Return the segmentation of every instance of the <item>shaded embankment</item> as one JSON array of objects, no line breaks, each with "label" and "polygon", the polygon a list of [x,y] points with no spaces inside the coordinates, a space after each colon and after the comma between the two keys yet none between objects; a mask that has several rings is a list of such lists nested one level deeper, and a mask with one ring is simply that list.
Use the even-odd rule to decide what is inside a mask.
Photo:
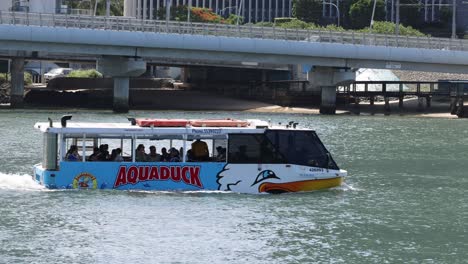
[{"label": "shaded embankment", "polygon": [[[236,99],[210,93],[198,91],[192,91],[168,89],[130,89],[129,103],[130,109],[176,110],[232,110],[243,111],[272,106],[271,104],[254,101]],[[65,107],[88,108],[96,108],[111,109],[113,103],[112,90],[108,89],[66,91],[38,90],[30,90],[25,97],[25,102],[27,106],[38,107]]]}]

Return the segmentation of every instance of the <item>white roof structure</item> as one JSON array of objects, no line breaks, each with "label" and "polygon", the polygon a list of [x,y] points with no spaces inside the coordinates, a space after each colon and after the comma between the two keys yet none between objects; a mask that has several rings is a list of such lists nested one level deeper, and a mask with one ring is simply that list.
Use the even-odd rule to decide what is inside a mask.
[{"label": "white roof structure", "polygon": [[134,136],[143,137],[156,137],[160,135],[165,137],[166,139],[168,135],[174,135],[179,136],[186,135],[194,137],[224,137],[228,134],[247,133],[255,133],[262,134],[269,126],[268,122],[257,120],[247,120],[250,125],[246,127],[197,127],[189,125],[182,127],[141,127],[137,125],[133,125],[129,122],[125,123],[101,123],[79,122],[67,122],[66,127],[62,127],[61,122],[54,122],[51,127],[49,122],[37,122],[34,127],[42,132],[47,133],[64,134],[68,136],[76,135],[81,137],[85,134],[90,137],[94,135],[105,136],[109,136],[130,137]]}]

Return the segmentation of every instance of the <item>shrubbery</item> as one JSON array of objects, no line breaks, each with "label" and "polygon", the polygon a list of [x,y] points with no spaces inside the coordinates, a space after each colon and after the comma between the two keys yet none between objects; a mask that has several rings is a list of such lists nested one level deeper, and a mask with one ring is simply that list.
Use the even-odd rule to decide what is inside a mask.
[{"label": "shrubbery", "polygon": [[85,78],[101,78],[103,77],[101,73],[94,69],[89,69],[91,70],[75,70],[69,73],[66,77]]},{"label": "shrubbery", "polygon": [[[357,29],[361,29],[366,27],[370,25],[370,20],[372,13],[373,5],[374,1],[370,0],[359,0],[354,2],[351,6],[349,10],[349,15],[351,22],[352,28]],[[383,0],[377,0],[375,12],[374,17],[374,21],[385,20],[385,8]]]},{"label": "shrubbery", "polygon": [[[344,28],[331,24],[324,27],[317,25],[313,23],[307,23],[303,21],[297,19],[293,19],[288,22],[274,24],[270,22],[261,22],[254,25],[257,26],[271,27],[275,26],[280,28],[305,29],[315,30],[338,31],[346,31]],[[383,34],[395,34],[395,24],[390,22],[375,21],[373,26],[372,33]],[[425,34],[415,29],[410,26],[405,26],[400,23],[399,29],[400,33],[398,34],[405,36],[426,36]],[[370,29],[368,27],[363,29],[357,30],[357,32],[370,32]]]},{"label": "shrubbery", "polygon": [[[373,26],[372,33],[384,34],[393,35],[395,34],[395,23],[389,22],[379,21],[375,21]],[[408,36],[418,36],[422,37],[426,35],[419,31],[420,30],[415,29],[410,26],[405,26],[401,24],[399,26],[399,35]],[[365,28],[360,30],[358,31],[360,32],[370,32],[370,28]]]},{"label": "shrubbery", "polygon": [[293,8],[292,10],[294,17],[303,21],[311,23],[318,23],[320,20],[322,16],[322,1],[320,0],[294,0],[293,4]]},{"label": "shrubbery", "polygon": [[[0,73],[0,84],[9,81],[7,82],[11,82],[11,76],[10,74]],[[24,72],[24,83],[25,85],[29,85],[32,84],[32,75],[28,72]]]}]

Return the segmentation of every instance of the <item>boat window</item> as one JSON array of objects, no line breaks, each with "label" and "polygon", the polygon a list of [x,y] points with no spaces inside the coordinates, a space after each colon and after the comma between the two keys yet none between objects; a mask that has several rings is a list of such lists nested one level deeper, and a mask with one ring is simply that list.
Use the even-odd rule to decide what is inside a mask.
[{"label": "boat window", "polygon": [[228,163],[268,163],[272,164],[275,163],[286,163],[286,159],[279,153],[269,140],[264,134],[231,134],[229,138],[229,142]]},{"label": "boat window", "polygon": [[331,157],[326,149],[321,142],[316,133],[312,131],[280,130],[269,130],[264,134],[231,134],[229,140],[228,163],[268,163],[266,164],[285,163],[335,169],[339,169]]},{"label": "boat window", "polygon": [[[88,137],[84,139],[78,135],[75,134],[71,135],[66,135],[62,152],[62,161],[83,161],[83,156],[85,157],[85,161],[125,161],[129,162],[133,160],[149,162],[170,161],[176,162],[185,160],[188,162],[226,162],[227,141],[226,136],[215,137],[211,138],[198,136],[189,138],[185,143],[181,135],[167,135],[155,137],[154,135],[142,136],[136,138],[133,143],[131,137],[123,138],[118,135],[106,135],[99,137]],[[206,155],[197,158],[191,155],[192,149],[192,144],[198,140],[202,141]],[[72,147],[77,149],[78,154],[76,158],[69,159],[67,153]],[[113,151],[119,149],[120,153],[120,157],[116,160]],[[131,156],[135,153],[135,159]],[[139,147],[143,150],[137,151]]]},{"label": "boat window", "polygon": [[[132,161],[131,154],[131,139],[111,138],[85,138],[83,143],[83,138],[70,137],[65,139],[65,148],[63,152],[62,159],[65,161],[82,161],[82,157],[84,156],[86,161],[114,161],[117,156],[123,157],[121,159],[117,158],[117,161]],[[67,158],[67,154],[72,147],[72,146],[76,146],[77,152],[79,156],[79,160],[71,159]],[[117,154],[116,150],[120,150],[120,154]]]},{"label": "boat window", "polygon": [[288,163],[302,165],[326,168],[334,169],[338,169],[336,164],[331,157],[331,156],[314,131],[281,130],[269,130],[264,133],[280,153],[287,159]]}]

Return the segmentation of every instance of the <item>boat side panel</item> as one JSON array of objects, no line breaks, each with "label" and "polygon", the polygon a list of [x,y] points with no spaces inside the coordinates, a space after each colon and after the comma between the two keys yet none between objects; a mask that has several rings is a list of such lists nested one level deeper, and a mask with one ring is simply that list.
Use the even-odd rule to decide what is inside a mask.
[{"label": "boat side panel", "polygon": [[60,165],[60,174],[55,180],[58,188],[89,189],[113,189],[126,190],[130,189],[147,190],[217,190],[216,177],[217,173],[224,167],[225,163],[139,163],[105,162],[62,162]]},{"label": "boat side panel", "polygon": [[127,190],[131,189],[144,190],[184,191],[191,190],[213,190],[230,191],[242,193],[265,193],[287,192],[308,191],[339,186],[346,175],[346,171],[339,171],[293,165],[277,164],[247,164],[203,163],[131,163],[109,162],[61,162],[59,171],[36,171],[35,176],[45,186],[51,188],[86,189],[112,189]]}]

